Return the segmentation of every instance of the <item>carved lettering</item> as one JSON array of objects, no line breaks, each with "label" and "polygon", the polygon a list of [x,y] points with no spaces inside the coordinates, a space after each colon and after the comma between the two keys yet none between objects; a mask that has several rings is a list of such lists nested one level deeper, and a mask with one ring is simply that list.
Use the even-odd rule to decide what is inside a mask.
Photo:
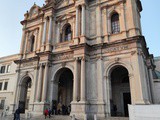
[{"label": "carved lettering", "polygon": [[108,48],[103,51],[106,53],[108,53],[120,51],[129,49],[129,46],[127,45],[123,46],[121,46]]},{"label": "carved lettering", "polygon": [[32,62],[28,63],[23,63],[22,66],[23,67],[33,66],[35,64]]},{"label": "carved lettering", "polygon": [[74,57],[73,54],[70,53],[66,54],[68,53],[64,54],[61,54],[53,56],[53,60],[57,61],[60,60],[66,60],[70,59]]}]

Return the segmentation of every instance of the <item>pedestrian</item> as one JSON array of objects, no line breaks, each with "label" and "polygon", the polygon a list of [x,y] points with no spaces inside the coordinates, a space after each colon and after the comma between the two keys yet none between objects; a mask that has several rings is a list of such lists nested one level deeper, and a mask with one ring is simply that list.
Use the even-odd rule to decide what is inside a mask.
[{"label": "pedestrian", "polygon": [[56,115],[57,111],[57,109],[56,104],[53,104],[53,112],[52,110],[53,113],[51,114]]},{"label": "pedestrian", "polygon": [[48,114],[48,109],[45,109],[44,113],[45,117],[45,120]]},{"label": "pedestrian", "polygon": [[49,114],[49,119],[51,117],[51,113],[52,113],[51,109],[49,108],[48,112]]},{"label": "pedestrian", "polygon": [[14,114],[14,119],[12,120],[16,120],[16,111]]},{"label": "pedestrian", "polygon": [[20,108],[19,108],[15,111],[14,116],[14,120],[20,120]]},{"label": "pedestrian", "polygon": [[57,109],[58,114],[61,114],[62,110],[62,105],[63,104],[59,103],[58,102]]}]

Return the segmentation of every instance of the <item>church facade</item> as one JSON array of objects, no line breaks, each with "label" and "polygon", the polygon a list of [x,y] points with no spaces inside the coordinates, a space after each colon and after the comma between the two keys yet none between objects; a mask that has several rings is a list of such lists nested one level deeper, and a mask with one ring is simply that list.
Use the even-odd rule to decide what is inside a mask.
[{"label": "church facade", "polygon": [[[28,112],[32,114],[43,114],[44,109],[51,108],[59,103],[66,106],[71,107],[70,116],[75,115],[76,118],[91,118],[95,115],[99,118],[105,118],[115,116],[128,116],[128,104],[134,105],[139,104],[145,105],[154,104],[159,104],[160,100],[160,95],[158,94],[160,86],[159,71],[159,57],[154,60],[153,55],[149,54],[144,37],[142,33],[140,18],[140,13],[142,10],[142,6],[140,0],[46,0],[44,6],[40,7],[34,4],[28,12],[24,15],[24,20],[20,22],[23,26],[23,33],[21,42],[20,53],[15,55],[0,58],[0,66],[1,70],[0,79],[0,92],[1,106],[11,113],[17,108],[20,107],[23,113]],[[154,68],[156,64],[158,68]]]}]

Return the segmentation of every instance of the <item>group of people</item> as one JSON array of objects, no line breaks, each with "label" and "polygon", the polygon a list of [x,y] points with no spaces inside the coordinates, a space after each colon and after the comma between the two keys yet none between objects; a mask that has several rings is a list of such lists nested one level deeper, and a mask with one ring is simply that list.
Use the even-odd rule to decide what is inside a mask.
[{"label": "group of people", "polygon": [[69,114],[71,110],[71,106],[70,105],[68,106],[63,105],[60,103],[56,104],[58,105],[54,104],[53,107],[53,114],[64,115],[68,115]]},{"label": "group of people", "polygon": [[54,104],[51,110],[49,107],[49,109],[45,109],[44,112],[45,120],[47,117],[48,115],[50,119],[52,113],[52,115],[68,115],[69,114],[71,110],[71,106],[70,105],[68,106],[63,105],[60,103],[56,104],[58,105]]},{"label": "group of people", "polygon": [[50,108],[49,109],[45,109],[44,113],[45,117],[45,120],[48,115],[50,119],[51,115],[52,112]]}]

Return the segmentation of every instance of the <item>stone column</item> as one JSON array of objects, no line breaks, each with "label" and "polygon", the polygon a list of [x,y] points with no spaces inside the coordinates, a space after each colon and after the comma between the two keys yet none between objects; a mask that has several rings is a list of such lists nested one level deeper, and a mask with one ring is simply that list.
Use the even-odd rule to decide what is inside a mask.
[{"label": "stone column", "polygon": [[25,30],[23,30],[22,38],[21,43],[20,54],[23,54],[25,41]]},{"label": "stone column", "polygon": [[112,99],[111,96],[112,96],[111,93],[111,89],[110,80],[110,76],[106,76],[106,82],[107,96],[107,104],[106,102],[107,106],[107,111],[106,109],[107,113],[107,117],[108,116],[111,114],[110,107],[110,99]]},{"label": "stone column", "polygon": [[57,26],[57,43],[61,42],[60,41],[60,23],[58,21]]},{"label": "stone column", "polygon": [[43,70],[43,67],[41,63],[39,70],[39,74],[38,83],[37,89],[36,102],[40,102],[41,100],[41,94],[42,86],[41,88],[42,84],[42,79],[43,73],[42,75]]},{"label": "stone column", "polygon": [[122,2],[121,9],[122,7],[121,12],[121,16],[123,17],[120,17],[120,25],[121,31],[123,34],[124,38],[128,37],[127,36],[126,29],[126,23],[127,23],[125,15],[125,8],[123,3]]},{"label": "stone column", "polygon": [[104,101],[103,96],[103,91],[104,93],[103,89],[104,90],[103,88],[103,83],[104,85],[103,80],[103,63],[102,65],[103,61],[101,56],[97,62],[97,80],[98,94],[98,102],[103,103]]},{"label": "stone column", "polygon": [[78,58],[76,58],[74,65],[74,80],[73,93],[73,100],[74,102],[77,101],[78,97]]},{"label": "stone column", "polygon": [[37,47],[36,51],[39,52],[41,47],[42,34],[42,26],[40,26],[38,30],[37,39]]},{"label": "stone column", "polygon": [[[108,24],[107,22],[108,26],[108,35],[111,35],[112,33],[111,26],[112,28],[111,23],[111,17],[108,16],[107,18],[109,18],[107,20]],[[108,41],[109,41],[109,40],[108,39]]]},{"label": "stone column", "polygon": [[83,3],[82,8],[82,22],[81,26],[82,24],[81,29],[81,35],[84,36],[85,36],[85,29],[86,17],[85,19],[86,14],[85,11],[86,13],[85,9],[85,5]]},{"label": "stone column", "polygon": [[48,77],[48,63],[46,63],[45,68],[44,74],[43,85],[42,98],[42,102],[46,102],[47,93],[47,89]]},{"label": "stone column", "polygon": [[29,110],[33,110],[34,104],[34,103],[36,100],[36,94],[37,84],[37,80],[38,74],[37,76],[38,71],[38,67],[36,65],[34,68],[34,80],[32,80],[31,92],[30,95],[29,106]]},{"label": "stone column", "polygon": [[52,19],[53,21],[52,16],[50,16],[49,19],[49,28],[48,41],[49,45],[50,44],[52,39],[52,22],[53,24]]},{"label": "stone column", "polygon": [[135,94],[136,96],[135,91],[136,93],[135,86],[135,80],[133,74],[129,74],[129,82],[130,86],[131,98],[131,103],[134,104],[135,104],[135,97],[136,99]]},{"label": "stone column", "polygon": [[75,37],[78,37],[79,35],[79,9],[77,5],[76,10],[76,31],[75,29],[76,32]]},{"label": "stone column", "polygon": [[37,44],[38,38],[38,33],[39,29],[36,29],[35,36],[34,46],[34,50],[32,51],[36,51]]},{"label": "stone column", "polygon": [[96,28],[97,32],[97,42],[100,43],[102,42],[101,35],[102,37],[102,29],[101,20],[102,22],[101,13],[101,8],[99,4],[96,9],[96,24],[97,30]]},{"label": "stone column", "polygon": [[52,16],[50,16],[49,19],[49,31],[48,29],[49,33],[48,31],[48,37],[46,45],[46,51],[50,51],[51,50],[51,46],[52,34]]},{"label": "stone column", "polygon": [[44,47],[46,40],[46,32],[47,22],[47,18],[45,18],[44,24],[43,31],[42,44],[42,50],[40,51],[44,51]]},{"label": "stone column", "polygon": [[84,101],[82,102],[86,101],[86,97],[85,93],[86,91],[85,90],[86,86],[85,73],[85,60],[84,56],[81,60],[81,97],[80,101]]},{"label": "stone column", "polygon": [[104,29],[104,33],[103,34],[105,38],[104,37],[104,42],[108,42],[109,41],[108,36],[108,12],[106,7],[104,10],[103,8],[103,15],[102,13],[103,17],[103,23],[101,23],[105,25],[103,27]]},{"label": "stone column", "polygon": [[27,52],[28,40],[29,33],[27,31],[26,35],[25,46],[24,50],[24,54]]}]

